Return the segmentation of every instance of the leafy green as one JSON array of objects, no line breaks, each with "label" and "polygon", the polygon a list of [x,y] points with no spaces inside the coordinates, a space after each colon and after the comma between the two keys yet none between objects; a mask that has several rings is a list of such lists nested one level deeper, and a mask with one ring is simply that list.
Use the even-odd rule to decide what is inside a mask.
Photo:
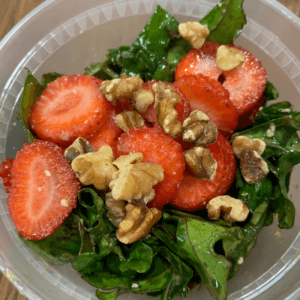
[{"label": "leafy green", "polygon": [[183,253],[182,257],[193,266],[212,295],[220,300],[227,298],[227,280],[229,273],[229,266],[225,257],[217,254],[213,251],[215,243],[222,239],[228,239],[232,242],[234,242],[235,238],[226,227],[219,226],[206,221],[202,221],[186,218],[179,219],[177,230],[177,243],[182,253]]},{"label": "leafy green", "polygon": [[164,300],[168,300],[172,299],[177,295],[184,297],[186,297],[188,292],[187,286],[189,282],[193,276],[193,272],[191,268],[186,265],[181,259],[165,247],[161,247],[160,252],[170,263],[172,267],[172,279],[168,285],[164,290],[161,299]]},{"label": "leafy green", "polygon": [[245,182],[244,182],[243,186],[239,189],[237,198],[243,201],[248,207],[251,212],[254,212],[257,207],[263,202],[269,200],[272,194],[272,186],[273,188],[272,181],[267,177],[265,177],[265,178],[258,182],[254,184],[249,184]]},{"label": "leafy green", "polygon": [[223,240],[223,246],[225,253],[227,259],[231,262],[231,266],[229,275],[228,279],[232,278],[237,272],[240,266],[240,258],[244,259],[249,253],[251,249],[255,246],[258,235],[260,231],[264,224],[268,208],[268,202],[263,202],[257,207],[252,216],[249,222],[242,228],[238,227],[234,227],[230,229],[233,235],[234,235],[238,238],[235,241]]},{"label": "leafy green", "polygon": [[150,268],[152,263],[153,256],[153,252],[150,246],[146,245],[146,244],[139,240],[138,241],[134,243],[131,249],[130,254],[128,260],[124,261],[120,266],[120,270],[123,272],[129,269],[133,270],[139,273],[143,273],[147,272]]},{"label": "leafy green", "polygon": [[243,4],[244,0],[221,0],[214,8],[211,12],[199,22],[204,25],[208,25],[210,32],[207,41],[215,42],[221,44],[228,44],[232,43],[238,36],[245,24],[247,23],[245,14],[243,10]]},{"label": "leafy green", "polygon": [[119,76],[118,72],[115,71],[110,61],[108,60],[105,61],[100,63],[98,63],[94,64],[86,68],[85,67],[85,71],[84,75],[92,75],[104,80],[108,80],[118,78]]},{"label": "leafy green", "polygon": [[279,93],[278,91],[272,83],[268,81],[264,92],[263,94],[265,101],[275,100],[279,97]]},{"label": "leafy green", "polygon": [[81,238],[79,228],[79,218],[75,215],[71,214],[65,221],[52,235],[44,239],[39,241],[31,240],[24,240],[20,235],[20,237],[29,248],[50,264],[57,264],[70,262],[76,259],[80,251],[81,245]]},{"label": "leafy green", "polygon": [[101,300],[115,300],[117,298],[119,290],[115,290],[110,292],[104,292],[99,289],[97,289],[96,292],[96,296]]},{"label": "leafy green", "polygon": [[286,229],[292,228],[294,224],[295,214],[295,208],[292,202],[287,198],[281,195],[281,196],[274,200],[271,204],[271,209],[274,213],[278,213],[278,216],[279,228]]}]

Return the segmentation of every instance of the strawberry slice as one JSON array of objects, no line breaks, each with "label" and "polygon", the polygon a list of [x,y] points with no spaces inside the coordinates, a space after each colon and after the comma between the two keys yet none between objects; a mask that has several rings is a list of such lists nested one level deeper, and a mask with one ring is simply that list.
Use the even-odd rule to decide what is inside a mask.
[{"label": "strawberry slice", "polygon": [[230,94],[230,98],[232,102],[237,108],[240,116],[244,114],[253,108],[262,95],[266,87],[267,81],[267,73],[260,62],[249,52],[241,47],[230,45],[230,46],[235,48],[242,52],[245,56],[245,61],[238,67],[232,70],[223,72],[225,79],[223,86],[228,90]]},{"label": "strawberry slice", "polygon": [[[190,112],[191,111],[189,102],[180,89],[175,86],[174,85],[175,90],[180,97],[181,101],[177,104],[176,104],[174,108],[178,113],[177,120],[183,123],[184,120],[189,116]],[[141,114],[146,121],[153,124],[158,122],[157,121],[156,114],[154,107],[154,103],[149,106],[149,107],[146,112]],[[153,81],[143,83],[142,87],[146,90],[151,90],[154,96],[155,96],[155,94],[152,89],[153,84],[159,81],[155,80],[151,80]],[[172,85],[172,84],[168,82],[164,82],[164,84],[168,85]]]},{"label": "strawberry slice", "polygon": [[18,152],[12,167],[12,185],[7,202],[12,221],[13,221],[18,231],[25,239],[40,240],[50,236],[65,220],[77,205],[77,195],[81,186],[70,165],[64,156],[62,149],[51,142],[36,140],[32,143],[24,144],[22,150]]},{"label": "strawberry slice", "polygon": [[264,104],[265,102],[263,94],[260,98],[251,109],[239,117],[238,126],[237,125],[237,130],[243,129],[254,124],[254,120],[259,111],[260,107],[262,107]]},{"label": "strawberry slice", "polygon": [[150,207],[155,207],[161,210],[165,204],[169,202],[172,197],[176,192],[178,184],[182,181],[185,165],[185,159],[180,145],[170,136],[164,132],[162,128],[157,125],[155,127],[149,128],[145,126],[138,128],[132,127],[129,132],[121,135],[116,147],[117,156],[125,155],[138,152],[143,154],[143,161],[161,165],[164,170],[164,180],[156,185],[154,186],[155,192],[155,197],[149,204]]},{"label": "strawberry slice", "polygon": [[3,162],[0,163],[0,177],[2,178],[3,182],[3,184],[6,188],[6,192],[9,193],[11,188],[11,178],[12,180],[11,170],[14,159],[10,158],[6,158]]},{"label": "strawberry slice", "polygon": [[192,174],[188,172],[185,172],[183,181],[180,184],[176,194],[170,202],[171,205],[181,210],[192,212],[198,210],[205,209],[207,203],[213,198],[217,196],[224,195],[230,187],[235,178],[236,170],[236,160],[230,144],[226,138],[219,132],[217,141],[213,144],[208,146],[214,158],[217,162],[217,169],[215,178],[212,180],[199,180]]},{"label": "strawberry slice", "polygon": [[99,90],[101,81],[93,76],[81,75],[74,75],[70,76],[63,76],[50,83],[37,100],[31,109],[30,120],[31,128],[40,139],[53,142],[62,146],[69,146],[76,138],[80,137],[87,138],[97,131],[99,126],[103,121],[107,113],[112,111],[113,107]]},{"label": "strawberry slice", "polygon": [[190,102],[191,110],[198,110],[203,112],[208,115],[212,122],[216,124],[219,130],[227,137],[231,136],[235,130],[237,126],[239,116],[236,108],[230,100],[228,91],[217,81],[201,74],[182,77],[178,80],[174,82],[174,86],[178,87]]},{"label": "strawberry slice", "polygon": [[122,133],[123,132],[120,127],[116,124],[115,119],[115,115],[113,114],[109,114],[105,119],[98,133],[95,134],[92,138],[88,139],[89,142],[96,152],[97,151],[102,147],[102,146],[107,145],[111,146],[113,148],[118,138]]},{"label": "strawberry slice", "polygon": [[211,78],[217,80],[223,71],[216,66],[216,56],[217,50],[220,45],[216,43],[212,42],[207,42],[199,49],[194,49],[190,50],[186,56],[180,61],[176,68],[175,77],[175,81],[179,79],[180,77],[197,74],[202,74]]}]

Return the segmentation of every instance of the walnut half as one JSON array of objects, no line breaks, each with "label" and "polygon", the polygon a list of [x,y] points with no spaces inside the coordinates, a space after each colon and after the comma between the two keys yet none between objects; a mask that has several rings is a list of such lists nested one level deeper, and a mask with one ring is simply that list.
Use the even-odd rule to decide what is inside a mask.
[{"label": "walnut half", "polygon": [[204,180],[206,179],[211,180],[215,178],[217,167],[217,163],[215,159],[213,157],[209,149],[207,148],[202,147],[198,146],[199,147],[194,147],[184,152],[185,158],[187,165],[191,168],[193,172],[200,180]]},{"label": "walnut half", "polygon": [[159,221],[162,215],[161,211],[155,208],[150,208],[150,210],[147,206],[139,207],[141,206],[136,206],[132,204],[127,204],[125,208],[126,212],[126,216],[125,217],[120,224],[116,233],[118,240],[125,244],[129,244],[134,242],[147,235],[153,225]]},{"label": "walnut half", "polygon": [[258,182],[267,176],[269,169],[267,164],[256,151],[252,150],[244,150],[241,155],[240,158],[240,166],[241,172],[246,182],[250,184],[254,184],[254,183]]},{"label": "walnut half", "polygon": [[198,22],[189,22],[185,23],[181,23],[178,28],[179,32],[182,36],[185,39],[190,42],[190,43],[192,47],[197,49],[201,48],[205,41],[205,40],[209,34],[209,30],[207,26],[203,25]]},{"label": "walnut half", "polygon": [[218,131],[217,127],[214,123],[210,121],[209,117],[204,113],[200,111],[196,110],[191,112],[190,116],[184,120],[183,125],[183,134],[182,136],[184,141],[189,142],[194,142],[200,145],[206,145],[213,144],[217,140],[218,136]]},{"label": "walnut half", "polygon": [[164,84],[163,82],[158,82],[153,84],[152,88],[155,93],[155,103],[154,107],[155,109],[158,122],[162,127],[166,133],[170,134],[174,138],[178,137],[182,130],[182,124],[177,120],[178,112],[174,109],[175,105],[181,101],[180,96],[176,92],[173,86]]},{"label": "walnut half", "polygon": [[242,201],[238,199],[233,198],[229,196],[225,195],[226,196],[219,196],[210,200],[206,206],[209,218],[214,219],[218,219],[220,216],[222,210],[223,214],[223,218],[228,222],[232,222],[236,221],[240,222],[245,221],[249,213],[249,210],[246,204]]},{"label": "walnut half", "polygon": [[90,152],[94,152],[94,150],[93,148],[87,140],[81,137],[79,137],[65,150],[64,154],[68,161],[71,162],[78,156],[82,154],[85,154]]},{"label": "walnut half", "polygon": [[245,136],[238,136],[233,139],[232,147],[233,151],[237,158],[240,158],[241,155],[244,150],[252,150],[256,151],[259,155],[262,155],[265,149],[266,145],[264,141],[258,138],[252,139]]},{"label": "walnut half", "polygon": [[136,111],[124,111],[116,116],[116,120],[115,121],[120,128],[125,132],[128,132],[130,128],[134,127],[138,127],[138,128],[142,127],[145,123],[145,122],[142,116]]}]

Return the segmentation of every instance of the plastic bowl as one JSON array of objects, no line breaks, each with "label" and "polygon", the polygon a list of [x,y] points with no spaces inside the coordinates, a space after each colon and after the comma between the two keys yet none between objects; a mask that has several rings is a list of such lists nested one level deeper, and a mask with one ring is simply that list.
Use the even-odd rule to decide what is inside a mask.
[{"label": "plastic bowl", "polygon": [[[85,67],[92,63],[104,60],[107,49],[130,44],[143,28],[157,4],[174,14],[179,21],[200,20],[218,1],[166,0],[149,1],[143,0],[91,0],[87,1],[73,0],[48,0],[34,10],[10,31],[0,44],[0,91],[1,95],[0,102],[1,109],[0,124],[0,161],[7,157],[14,157],[16,153],[27,140],[16,118],[22,87],[26,77],[25,67],[32,71],[38,78],[44,73],[55,71],[60,73],[69,74],[83,73]],[[296,207],[297,212],[295,224],[292,229],[279,231],[275,220],[271,226],[263,228],[255,247],[245,261],[238,275],[229,282],[229,292],[228,299],[300,299],[300,219],[299,184],[300,170],[299,165],[292,174],[290,196]],[[300,19],[280,4],[272,0],[245,0],[244,7],[249,21],[236,43],[247,49],[260,59],[267,70],[270,81],[280,90],[280,100],[287,100],[292,102],[297,110],[300,110],[299,94],[300,90]],[[6,203],[6,195],[2,188],[0,192],[0,269],[24,295],[31,299],[95,299],[95,289],[80,278],[79,274],[70,265],[50,266],[30,251],[19,239],[15,227],[10,219]],[[192,291],[186,299],[213,299],[205,289]],[[125,295],[119,299],[148,299],[148,297]]]}]

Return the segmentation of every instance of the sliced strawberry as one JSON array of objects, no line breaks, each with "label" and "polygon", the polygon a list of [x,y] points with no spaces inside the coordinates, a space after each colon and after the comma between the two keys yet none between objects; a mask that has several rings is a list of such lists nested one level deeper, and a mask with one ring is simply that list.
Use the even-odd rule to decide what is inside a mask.
[{"label": "sliced strawberry", "polygon": [[[178,113],[177,120],[183,123],[184,120],[189,116],[190,112],[191,111],[189,102],[184,95],[180,90],[180,89],[175,86],[174,85],[175,90],[178,94],[180,97],[181,101],[174,107],[175,109]],[[146,112],[141,114],[146,121],[152,123],[152,124],[157,123],[156,113],[154,107],[154,103],[149,106],[149,107]],[[152,81],[144,83],[143,85],[143,89],[150,90],[152,91],[153,95],[155,95],[152,89],[152,85],[157,82],[159,81],[155,80],[152,80]],[[164,82],[164,84],[171,85],[173,85],[172,84],[168,82]]]},{"label": "sliced strawberry", "polygon": [[253,125],[254,120],[259,111],[260,107],[262,107],[264,104],[265,102],[263,94],[260,98],[251,109],[244,114],[239,117],[239,120],[237,128],[239,130],[247,127]]},{"label": "sliced strawberry", "polygon": [[228,90],[230,94],[230,98],[232,102],[237,108],[239,112],[239,115],[244,115],[248,111],[253,108],[262,95],[266,87],[267,81],[267,73],[260,62],[249,52],[241,47],[230,45],[245,54],[245,61],[238,67],[234,69],[229,71],[223,72],[225,79],[223,86]]},{"label": "sliced strawberry", "polygon": [[185,172],[183,181],[180,184],[176,195],[170,202],[170,204],[179,209],[192,212],[193,211],[204,209],[208,201],[217,196],[225,194],[230,187],[234,180],[236,172],[236,160],[230,144],[226,138],[219,132],[218,139],[214,144],[208,146],[214,158],[217,162],[217,169],[215,178],[212,180],[199,180],[192,174],[188,172]]},{"label": "sliced strawberry", "polygon": [[176,68],[175,77],[175,81],[179,79],[180,77],[197,74],[202,74],[211,78],[217,80],[223,71],[216,66],[216,56],[217,50],[220,45],[216,43],[212,42],[207,42],[199,49],[194,49],[190,50],[188,54],[180,61]]},{"label": "sliced strawberry", "polygon": [[208,115],[211,121],[215,123],[220,131],[227,137],[231,136],[236,129],[239,115],[237,110],[230,100],[228,91],[217,81],[201,74],[182,77],[178,80],[174,82],[174,86],[179,88],[190,102],[191,110],[199,110]]},{"label": "sliced strawberry", "polygon": [[30,119],[31,128],[40,139],[50,141],[58,144],[62,146],[68,146],[78,137],[88,138],[96,131],[108,112],[112,111],[113,107],[99,90],[101,81],[93,76],[79,75],[74,75],[70,76],[63,76],[50,83],[37,100],[31,110]]},{"label": "sliced strawberry", "polygon": [[164,132],[162,128],[157,125],[151,129],[145,126],[138,128],[132,127],[129,132],[121,135],[117,144],[117,156],[126,155],[130,153],[134,153],[139,152],[143,154],[143,161],[161,165],[164,170],[164,180],[156,185],[154,186],[155,192],[155,197],[149,204],[149,206],[159,208],[157,209],[162,209],[165,204],[169,202],[171,198],[176,192],[178,184],[182,181],[185,165],[185,159],[180,145],[170,136]]},{"label": "sliced strawberry", "polygon": [[77,202],[77,195],[81,186],[70,165],[64,156],[62,149],[58,146],[50,142],[37,140],[32,143],[24,144],[22,150],[18,152],[12,167],[12,184],[7,203],[11,217],[18,231],[25,239],[40,240],[50,236],[64,221],[76,206]]},{"label": "sliced strawberry", "polygon": [[122,133],[123,132],[119,126],[115,123],[115,115],[113,114],[109,114],[105,119],[103,123],[100,128],[99,132],[95,134],[92,138],[88,139],[88,140],[95,151],[98,151],[102,146],[107,145],[114,147],[115,143],[116,143],[118,138]]},{"label": "sliced strawberry", "polygon": [[7,158],[2,162],[0,164],[0,177],[2,178],[3,182],[3,184],[6,188],[6,192],[9,193],[11,188],[11,178],[12,180],[11,170],[14,159],[8,158]]},{"label": "sliced strawberry", "polygon": [[133,110],[133,108],[131,104],[128,99],[123,98],[121,99],[119,99],[116,104],[115,109],[116,114],[118,114],[124,111],[129,111]]}]

